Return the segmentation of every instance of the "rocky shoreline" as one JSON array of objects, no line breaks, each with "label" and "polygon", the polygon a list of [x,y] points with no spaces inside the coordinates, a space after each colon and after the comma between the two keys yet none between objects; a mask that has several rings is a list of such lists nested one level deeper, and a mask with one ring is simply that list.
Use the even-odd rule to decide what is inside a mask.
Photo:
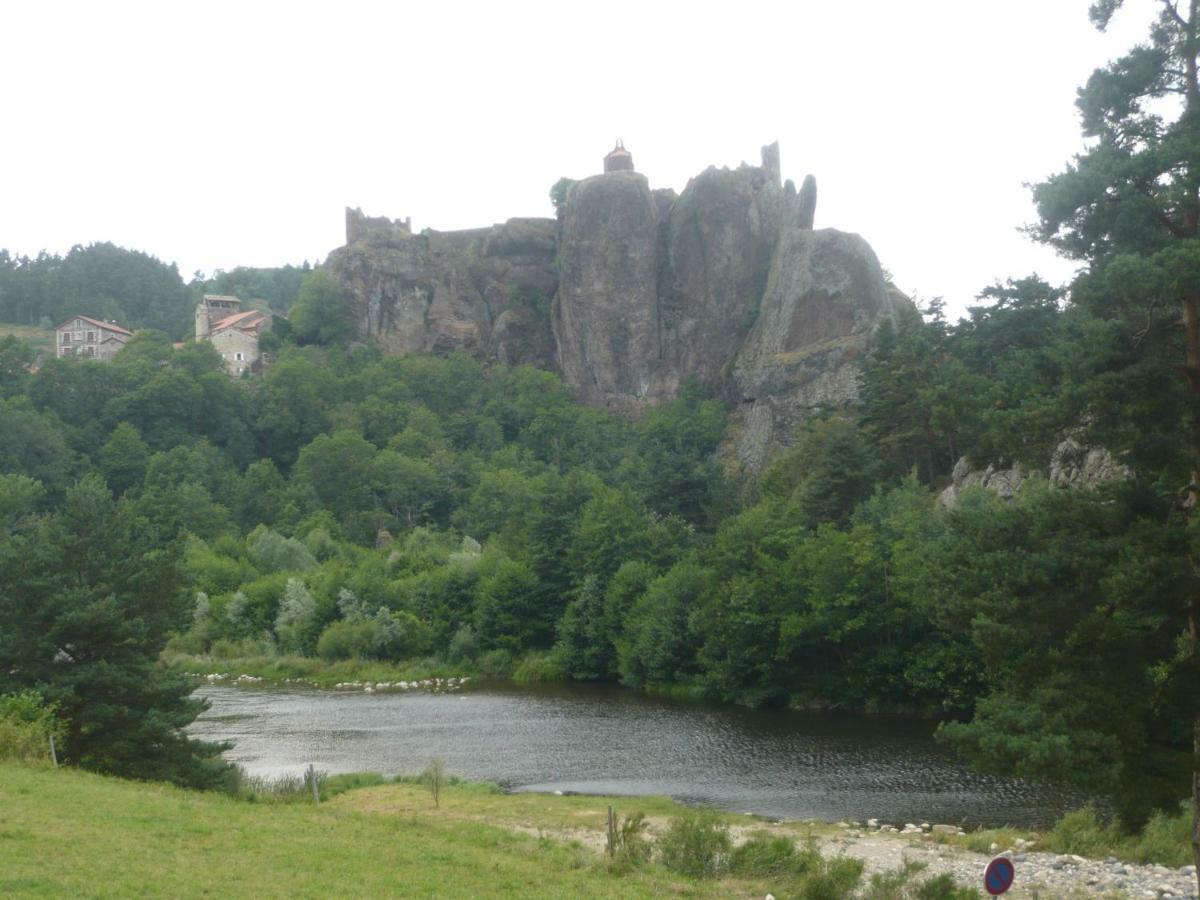
[{"label": "rocky shoreline", "polygon": [[1111,857],[1102,860],[1035,850],[1036,841],[1017,839],[1007,848],[993,843],[987,853],[978,853],[953,842],[966,834],[957,826],[906,823],[902,826],[882,824],[873,819],[864,823],[838,822],[838,832],[823,842],[827,851],[838,852],[864,860],[868,873],[895,870],[907,862],[924,864],[928,875],[948,873],[963,885],[980,888],[988,861],[1001,855],[1013,861],[1017,876],[1008,897],[1019,898],[1116,898],[1197,900],[1196,866],[1173,868],[1160,865],[1126,863]]}]

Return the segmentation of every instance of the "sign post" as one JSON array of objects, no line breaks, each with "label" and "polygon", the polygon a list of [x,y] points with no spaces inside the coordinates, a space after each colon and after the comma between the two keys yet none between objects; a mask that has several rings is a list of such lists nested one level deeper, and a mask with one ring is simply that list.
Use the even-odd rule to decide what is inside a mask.
[{"label": "sign post", "polygon": [[984,874],[984,885],[988,895],[997,896],[1003,894],[1012,886],[1015,876],[1015,868],[1012,860],[1006,857],[997,857],[988,864]]}]

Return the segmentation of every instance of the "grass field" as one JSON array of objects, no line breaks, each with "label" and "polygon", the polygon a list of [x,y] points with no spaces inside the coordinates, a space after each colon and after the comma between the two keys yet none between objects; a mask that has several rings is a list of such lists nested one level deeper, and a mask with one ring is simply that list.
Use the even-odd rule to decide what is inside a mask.
[{"label": "grass field", "polygon": [[[572,897],[763,897],[771,887],[762,880],[693,881],[655,866],[622,874],[609,871],[599,855],[581,844],[545,838],[479,820],[501,814],[551,827],[600,821],[595,798],[502,795],[476,784],[446,787],[438,810],[416,785],[392,785],[349,792],[319,806],[254,804],[220,795],[189,792],[162,785],[125,782],[75,770],[55,770],[0,763],[0,897],[377,897]],[[668,800],[638,801],[639,807],[659,814],[677,808]]]},{"label": "grass field", "polygon": [[51,353],[54,349],[54,332],[37,327],[0,322],[0,339],[10,335],[33,344],[38,350],[44,353]]}]

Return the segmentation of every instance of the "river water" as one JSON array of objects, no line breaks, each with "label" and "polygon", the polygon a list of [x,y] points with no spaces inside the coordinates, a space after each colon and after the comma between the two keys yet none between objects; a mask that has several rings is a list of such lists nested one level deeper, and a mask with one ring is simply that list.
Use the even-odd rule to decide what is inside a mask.
[{"label": "river water", "polygon": [[495,782],[510,790],[582,792],[622,795],[665,794],[680,800],[773,817],[828,820],[878,818],[886,823],[931,822],[1036,827],[1049,823],[1083,799],[1050,787],[972,772],[934,743],[930,724],[849,714],[758,711],[649,698],[620,688],[559,687],[536,690],[478,686],[458,693],[349,693],[205,685],[197,691],[213,704],[188,731],[196,737],[235,742],[227,757],[255,775],[295,774],[312,764],[331,773],[371,771],[393,774],[418,774],[432,758],[441,757],[452,775]]}]

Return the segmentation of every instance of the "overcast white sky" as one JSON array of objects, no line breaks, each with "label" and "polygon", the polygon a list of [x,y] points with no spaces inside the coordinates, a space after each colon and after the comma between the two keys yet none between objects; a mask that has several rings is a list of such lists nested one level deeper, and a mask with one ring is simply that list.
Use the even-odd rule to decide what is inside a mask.
[{"label": "overcast white sky", "polygon": [[941,296],[958,312],[991,280],[1038,271],[1052,280],[1068,279],[1072,268],[1015,230],[1034,216],[1025,183],[1055,173],[1081,146],[1073,98],[1091,70],[1145,37],[1155,0],[1130,0],[1105,36],[1087,22],[1088,0],[791,0],[785,3],[549,2],[336,2],[73,3],[6,1],[0,31],[0,83],[6,87],[5,132],[0,147],[0,247],[27,254],[109,240],[177,263],[182,273],[320,260],[343,241],[344,206],[360,206],[370,215],[412,216],[414,229],[474,227],[516,216],[552,215],[547,190],[562,175],[581,177],[600,171],[602,156],[620,135],[653,186],[680,189],[705,166],[757,162],[760,145],[780,140],[784,178],[818,177],[817,224],[862,233],[902,288],[923,298]]}]

